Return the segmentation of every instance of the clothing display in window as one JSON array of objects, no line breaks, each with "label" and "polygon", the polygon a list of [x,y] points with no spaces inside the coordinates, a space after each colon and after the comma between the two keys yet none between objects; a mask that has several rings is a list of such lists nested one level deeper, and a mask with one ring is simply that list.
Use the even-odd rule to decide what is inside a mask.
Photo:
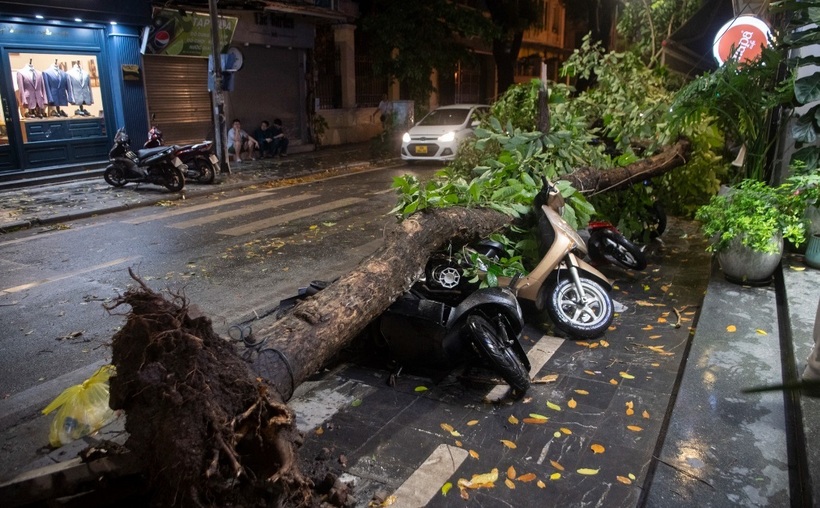
[{"label": "clothing display in window", "polygon": [[42,74],[30,64],[17,71],[17,82],[20,93],[20,97],[21,105],[29,110],[33,110],[37,108],[43,108],[46,103],[46,93]]},{"label": "clothing display in window", "polygon": [[90,87],[90,80],[89,73],[82,69],[76,63],[67,74],[68,78],[68,101],[73,104],[78,105],[93,104],[93,99]]},{"label": "clothing display in window", "polygon": [[46,95],[48,104],[54,106],[68,106],[68,78],[65,72],[60,69],[56,63],[43,71]]}]

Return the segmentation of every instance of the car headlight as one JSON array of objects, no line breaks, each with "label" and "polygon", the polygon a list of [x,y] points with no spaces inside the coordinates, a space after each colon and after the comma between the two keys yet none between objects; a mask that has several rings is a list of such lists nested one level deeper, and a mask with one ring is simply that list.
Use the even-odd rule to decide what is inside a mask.
[{"label": "car headlight", "polygon": [[411,140],[409,133],[405,132],[402,137],[402,141],[405,143],[409,143]]},{"label": "car headlight", "polygon": [[447,143],[448,142],[452,142],[455,138],[455,133],[454,131],[450,131],[438,137],[438,141]]}]

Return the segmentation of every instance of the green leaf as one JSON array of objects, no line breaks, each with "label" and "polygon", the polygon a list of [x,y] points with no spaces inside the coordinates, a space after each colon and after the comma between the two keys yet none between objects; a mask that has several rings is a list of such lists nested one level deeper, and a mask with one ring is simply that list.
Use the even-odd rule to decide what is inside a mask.
[{"label": "green leaf", "polygon": [[802,104],[806,104],[820,100],[820,72],[816,72],[808,76],[796,80],[794,86],[795,98]]},{"label": "green leaf", "polygon": [[792,135],[795,141],[811,144],[814,143],[817,138],[817,134],[815,129],[813,116],[807,114],[800,117],[792,126]]}]

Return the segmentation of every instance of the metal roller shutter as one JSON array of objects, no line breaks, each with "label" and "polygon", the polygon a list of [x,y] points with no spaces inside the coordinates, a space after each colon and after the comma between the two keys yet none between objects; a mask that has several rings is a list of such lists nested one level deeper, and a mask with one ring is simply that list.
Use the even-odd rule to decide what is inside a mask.
[{"label": "metal roller shutter", "polygon": [[208,89],[208,59],[149,55],[143,55],[143,61],[149,118],[155,114],[155,123],[163,133],[166,144],[183,144],[196,142],[213,137],[211,99]]}]

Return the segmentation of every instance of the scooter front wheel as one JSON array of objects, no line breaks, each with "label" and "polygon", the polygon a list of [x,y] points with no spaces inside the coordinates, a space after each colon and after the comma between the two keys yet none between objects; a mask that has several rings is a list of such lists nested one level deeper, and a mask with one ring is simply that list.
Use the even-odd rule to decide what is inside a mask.
[{"label": "scooter front wheel", "polygon": [[530,386],[529,372],[505,338],[505,333],[496,329],[490,322],[478,315],[472,315],[467,318],[467,326],[473,343],[480,356],[488,362],[493,370],[497,373],[520,395],[524,394]]},{"label": "scooter front wheel", "polygon": [[127,184],[126,173],[126,168],[125,168],[119,164],[112,164],[106,168],[103,176],[106,182],[113,187],[122,187]]},{"label": "scooter front wheel", "polygon": [[547,309],[556,327],[560,330],[572,337],[587,339],[597,338],[605,332],[613,319],[613,303],[606,290],[597,282],[588,278],[580,276],[580,284],[584,294],[580,294],[572,279],[566,278],[557,283],[546,303]]},{"label": "scooter front wheel", "polygon": [[178,192],[182,190],[184,186],[185,182],[185,178],[183,172],[179,168],[173,167],[168,170],[168,172],[165,176],[165,180],[164,185],[169,191],[174,192]]}]

